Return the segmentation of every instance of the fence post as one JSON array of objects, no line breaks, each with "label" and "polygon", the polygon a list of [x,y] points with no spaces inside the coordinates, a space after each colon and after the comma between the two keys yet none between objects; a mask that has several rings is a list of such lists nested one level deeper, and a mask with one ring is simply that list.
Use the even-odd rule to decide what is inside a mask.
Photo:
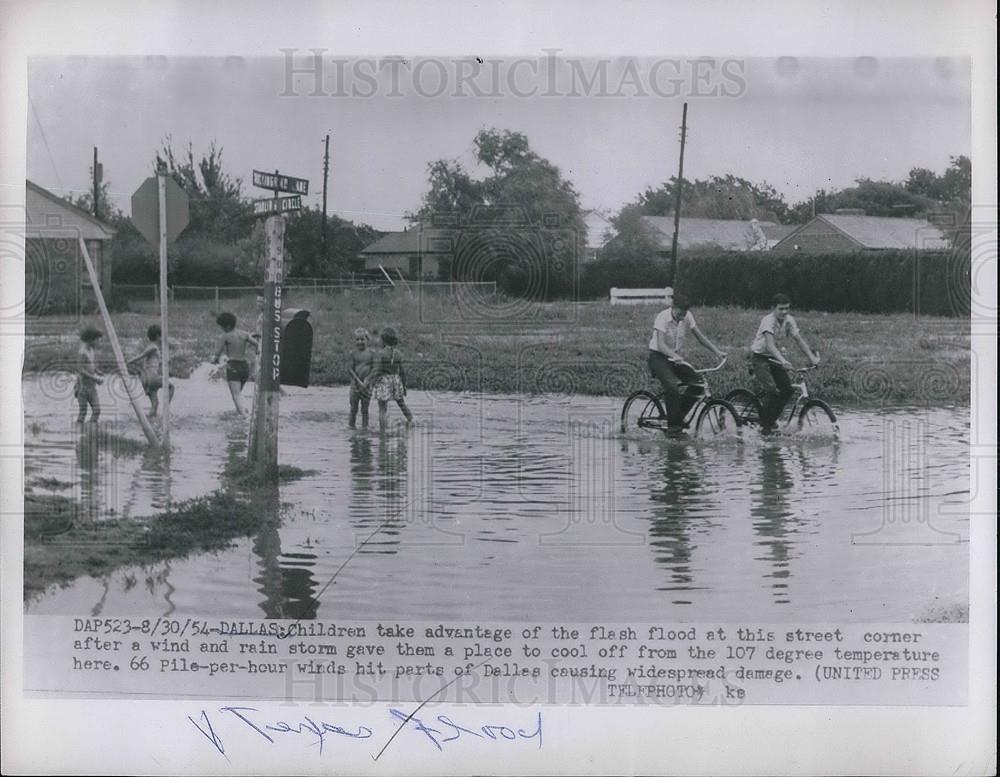
[{"label": "fence post", "polygon": [[214,287],[215,311],[216,315],[218,315],[220,311],[219,289],[218,285]]}]

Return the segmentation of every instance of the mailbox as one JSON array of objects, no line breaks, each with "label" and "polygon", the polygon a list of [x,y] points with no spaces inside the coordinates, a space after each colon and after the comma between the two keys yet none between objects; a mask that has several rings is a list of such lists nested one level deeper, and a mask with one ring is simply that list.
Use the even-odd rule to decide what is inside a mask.
[{"label": "mailbox", "polygon": [[309,387],[313,330],[308,320],[311,312],[304,309],[290,308],[283,311],[282,318],[283,327],[280,352],[280,384]]}]

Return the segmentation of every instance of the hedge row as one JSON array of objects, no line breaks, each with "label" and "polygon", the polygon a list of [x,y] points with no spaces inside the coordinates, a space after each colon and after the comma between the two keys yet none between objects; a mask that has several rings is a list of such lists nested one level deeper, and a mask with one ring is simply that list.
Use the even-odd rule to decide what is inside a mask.
[{"label": "hedge row", "polygon": [[[752,308],[768,308],[772,297],[779,290],[790,296],[796,308],[834,312],[892,313],[897,312],[945,316],[969,316],[971,307],[970,257],[968,252],[871,251],[847,254],[793,255],[741,252],[681,256],[674,284],[699,305],[729,305]],[[595,298],[607,295],[612,286],[641,288],[665,285],[667,274],[666,262],[656,260],[614,267],[602,262],[585,268],[581,281],[581,296]]]}]

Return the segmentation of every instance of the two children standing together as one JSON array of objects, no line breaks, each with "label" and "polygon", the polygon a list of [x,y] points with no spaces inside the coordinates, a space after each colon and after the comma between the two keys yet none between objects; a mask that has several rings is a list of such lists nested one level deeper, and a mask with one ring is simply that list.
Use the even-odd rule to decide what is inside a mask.
[{"label": "two children standing together", "polygon": [[365,328],[359,328],[354,331],[355,349],[351,354],[349,368],[351,379],[349,427],[356,428],[357,416],[360,409],[362,428],[368,427],[370,401],[373,394],[379,406],[379,428],[385,430],[387,423],[388,402],[395,401],[402,412],[408,425],[413,421],[412,414],[405,402],[406,391],[405,374],[402,356],[397,347],[398,338],[394,328],[386,327],[380,334],[382,348],[370,348],[371,336]]}]

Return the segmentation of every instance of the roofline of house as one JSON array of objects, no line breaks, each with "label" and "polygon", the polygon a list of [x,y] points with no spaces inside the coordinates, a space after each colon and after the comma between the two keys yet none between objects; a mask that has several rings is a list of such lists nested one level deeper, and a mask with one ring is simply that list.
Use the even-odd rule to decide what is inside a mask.
[{"label": "roofline of house", "polygon": [[[109,238],[113,236],[115,232],[113,228],[93,215],[67,200],[62,198],[50,191],[33,182],[29,179],[25,179],[27,187],[57,204],[77,214],[103,230],[107,233]],[[44,228],[46,225],[26,225],[30,228]]]},{"label": "roofline of house", "polygon": [[862,248],[869,248],[854,237],[823,217],[831,214],[817,214],[803,224],[799,225],[791,232],[776,242],[770,249],[772,251],[776,249],[785,242],[789,241],[793,238],[802,230],[817,220],[822,219],[828,226],[853,243]]}]

